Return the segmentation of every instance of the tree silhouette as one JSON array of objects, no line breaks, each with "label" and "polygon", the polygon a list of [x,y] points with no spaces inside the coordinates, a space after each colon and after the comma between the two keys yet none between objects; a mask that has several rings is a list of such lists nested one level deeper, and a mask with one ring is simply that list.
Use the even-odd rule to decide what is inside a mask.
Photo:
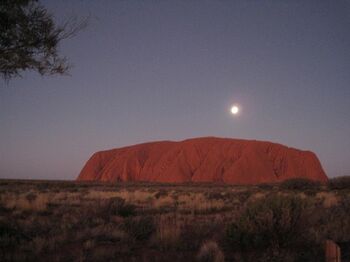
[{"label": "tree silhouette", "polygon": [[61,40],[74,36],[79,31],[85,27],[88,19],[78,22],[76,18],[71,18],[62,25],[56,25],[51,14],[36,0],[0,0],[0,74],[3,79],[8,80],[14,77],[21,76],[21,72],[28,70],[33,70],[38,72],[42,75],[64,74],[68,72],[69,66],[66,57],[58,55],[58,45]]}]

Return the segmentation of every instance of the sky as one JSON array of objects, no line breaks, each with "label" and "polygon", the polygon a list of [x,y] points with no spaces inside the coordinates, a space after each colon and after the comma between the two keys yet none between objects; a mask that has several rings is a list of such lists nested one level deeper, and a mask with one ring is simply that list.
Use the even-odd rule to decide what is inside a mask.
[{"label": "sky", "polygon": [[[58,24],[73,16],[80,18],[89,17],[89,26],[76,36],[61,43],[59,52],[68,58],[72,66],[70,75],[43,77],[34,72],[25,72],[21,78],[13,79],[7,84],[0,79],[0,178],[41,179],[75,179],[86,161],[96,151],[156,140],[181,140],[194,137],[213,136],[271,141],[305,150],[313,150],[317,155],[328,176],[350,175],[350,1],[258,0],[233,1],[225,0],[105,0],[101,1],[41,0],[43,4],[55,17]],[[233,103],[239,103],[241,111],[235,117],[228,111]]]}]

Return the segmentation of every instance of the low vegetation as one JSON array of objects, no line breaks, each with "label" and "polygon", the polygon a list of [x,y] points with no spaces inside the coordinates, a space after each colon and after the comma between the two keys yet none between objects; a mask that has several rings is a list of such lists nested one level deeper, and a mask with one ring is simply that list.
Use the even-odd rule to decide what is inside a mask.
[{"label": "low vegetation", "polygon": [[200,184],[179,185],[175,184],[151,184],[147,183],[121,184],[0,180],[0,261],[217,261],[324,261],[323,247],[325,238],[347,244],[350,240],[350,190],[347,178],[330,180],[329,186],[321,185],[308,181],[287,181],[279,185],[239,186]]},{"label": "low vegetation", "polygon": [[282,189],[293,190],[319,190],[321,186],[321,185],[319,182],[307,179],[299,178],[295,178],[293,179],[289,179],[284,181],[280,184],[280,188]]},{"label": "low vegetation", "polygon": [[350,189],[350,176],[340,176],[342,177],[338,177],[330,179],[329,184],[329,188],[333,190],[342,189]]}]

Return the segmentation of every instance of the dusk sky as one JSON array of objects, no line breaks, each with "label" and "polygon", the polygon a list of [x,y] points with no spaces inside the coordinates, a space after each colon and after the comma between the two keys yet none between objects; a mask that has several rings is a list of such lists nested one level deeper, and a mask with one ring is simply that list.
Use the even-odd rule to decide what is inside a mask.
[{"label": "dusk sky", "polygon": [[[84,18],[90,15],[88,27],[73,38],[64,41],[60,46],[60,53],[66,56],[73,66],[69,76],[42,77],[34,72],[25,72],[22,78],[13,79],[7,84],[0,78],[0,178],[53,179],[75,179],[86,161],[96,151],[156,140],[181,140],[194,137],[211,136],[271,141],[306,150],[312,150],[317,154],[328,176],[350,175],[350,0],[327,1],[281,0],[260,1],[198,0],[149,0],[89,1],[53,0],[41,2],[56,16],[58,23],[72,16]],[[229,110],[233,103],[238,103],[241,108],[239,115],[233,116]]]}]

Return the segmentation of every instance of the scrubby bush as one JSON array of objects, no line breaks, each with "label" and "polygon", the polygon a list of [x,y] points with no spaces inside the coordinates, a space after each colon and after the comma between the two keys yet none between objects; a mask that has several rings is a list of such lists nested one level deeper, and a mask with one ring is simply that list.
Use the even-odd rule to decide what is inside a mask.
[{"label": "scrubby bush", "polygon": [[131,237],[136,240],[142,241],[147,240],[148,240],[153,233],[154,233],[156,228],[155,223],[152,217],[148,216],[147,217],[131,218],[129,218],[125,219],[124,224],[124,229],[128,234]]},{"label": "scrubby bush", "polygon": [[[28,258],[28,254],[24,254],[23,252],[18,252],[20,246],[30,241],[30,238],[23,233],[21,228],[16,221],[1,218],[0,223],[0,261],[30,261]],[[33,256],[33,251],[30,255]],[[34,259],[30,260],[34,262]]]},{"label": "scrubby bush", "polygon": [[253,193],[253,191],[248,189],[249,190],[242,191],[235,194],[239,200],[240,203],[242,203],[246,202]]},{"label": "scrubby bush", "polygon": [[313,180],[301,178],[295,178],[293,179],[289,179],[284,181],[280,183],[280,187],[281,189],[292,190],[316,190],[320,189],[321,185],[319,182]]},{"label": "scrubby bush", "polygon": [[350,196],[344,196],[341,202],[337,205],[335,205],[326,210],[321,214],[323,219],[324,228],[326,236],[335,241],[340,242],[350,242],[350,221],[349,217],[350,213]]},{"label": "scrubby bush", "polygon": [[217,192],[216,191],[212,192],[207,192],[206,195],[207,199],[210,200],[219,200],[224,198],[224,196],[221,192]]},{"label": "scrubby bush", "polygon": [[290,242],[299,237],[300,221],[305,204],[300,198],[293,197],[271,196],[264,199],[262,199],[250,204],[236,223],[233,223],[228,227],[227,232],[228,239],[234,246],[245,249],[246,248],[264,248],[270,245],[272,242],[279,245],[286,245]]},{"label": "scrubby bush", "polygon": [[110,199],[105,200],[100,203],[100,207],[99,211],[100,215],[101,216],[108,220],[109,217],[117,215],[123,217],[128,217],[136,215],[136,207],[135,205],[126,203],[124,199],[119,197],[115,197]]},{"label": "scrubby bush", "polygon": [[161,190],[159,191],[154,195],[156,199],[158,199],[162,197],[166,197],[168,195],[168,191],[164,190]]},{"label": "scrubby bush", "polygon": [[184,225],[181,229],[178,246],[176,247],[177,249],[182,251],[183,252],[197,250],[199,249],[204,240],[213,238],[214,235],[219,231],[220,225],[221,224],[216,223],[213,221],[209,222],[211,223],[193,223]]},{"label": "scrubby bush", "polygon": [[329,180],[329,184],[328,184],[330,189],[338,190],[341,189],[350,189],[350,176],[342,176],[340,177],[336,177]]},{"label": "scrubby bush", "polygon": [[[267,259],[261,261],[271,261],[272,257],[281,259],[285,256],[290,256],[293,249],[299,249],[298,252],[294,252],[297,260],[298,253],[305,253],[298,247],[303,247],[306,242],[310,248],[310,239],[308,239],[307,225],[307,221],[304,215],[304,211],[307,205],[305,201],[297,197],[272,195],[264,199],[260,199],[255,202],[248,205],[246,209],[237,221],[229,225],[226,232],[227,241],[231,249],[247,254],[257,253],[261,256],[263,255]],[[311,249],[307,252],[312,253],[314,249]]]},{"label": "scrubby bush", "polygon": [[198,254],[197,255],[197,261],[204,262],[224,262],[224,255],[223,253],[216,242],[212,241],[206,241],[208,242],[204,242],[200,249]]},{"label": "scrubby bush", "polygon": [[124,199],[120,198],[116,197],[118,198],[112,198],[109,206],[111,214],[116,215],[118,215],[124,217],[134,216],[136,213],[136,206],[132,204],[127,204]]},{"label": "scrubby bush", "polygon": [[263,183],[259,184],[256,186],[260,189],[265,190],[273,190],[274,186],[273,184]]},{"label": "scrubby bush", "polygon": [[36,200],[37,199],[37,195],[34,193],[29,193],[26,195],[26,199],[30,202],[32,202]]}]

